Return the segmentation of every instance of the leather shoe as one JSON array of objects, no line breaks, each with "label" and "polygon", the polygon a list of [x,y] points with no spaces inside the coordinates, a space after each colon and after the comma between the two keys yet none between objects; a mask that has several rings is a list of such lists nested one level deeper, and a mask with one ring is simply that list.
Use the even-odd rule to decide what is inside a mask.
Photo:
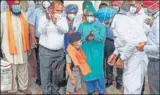
[{"label": "leather shoe", "polygon": [[40,86],[41,85],[41,81],[38,79],[37,78],[35,83]]},{"label": "leather shoe", "polygon": [[122,88],[122,84],[121,83],[117,83],[116,86],[117,89],[121,89]]},{"label": "leather shoe", "polygon": [[112,82],[108,83],[107,81],[106,86],[106,88],[110,87],[112,84]]}]

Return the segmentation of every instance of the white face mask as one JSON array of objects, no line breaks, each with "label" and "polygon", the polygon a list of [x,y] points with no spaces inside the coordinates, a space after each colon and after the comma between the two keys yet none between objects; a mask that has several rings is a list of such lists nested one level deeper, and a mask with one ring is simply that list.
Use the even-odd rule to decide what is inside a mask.
[{"label": "white face mask", "polygon": [[136,12],[136,8],[132,6],[130,8],[130,12],[134,14]]},{"label": "white face mask", "polygon": [[94,21],[94,17],[87,17],[87,21],[90,23],[92,23]]},{"label": "white face mask", "polygon": [[74,14],[68,14],[68,18],[71,20],[75,19],[76,15]]},{"label": "white face mask", "polygon": [[61,19],[62,15],[63,14],[55,13],[54,16],[56,19]]}]

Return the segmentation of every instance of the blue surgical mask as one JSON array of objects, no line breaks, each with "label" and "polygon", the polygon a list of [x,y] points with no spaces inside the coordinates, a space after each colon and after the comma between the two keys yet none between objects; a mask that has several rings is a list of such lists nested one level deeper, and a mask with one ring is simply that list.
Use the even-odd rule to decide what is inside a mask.
[{"label": "blue surgical mask", "polygon": [[12,5],[11,9],[13,13],[18,14],[22,13],[21,12],[21,8],[20,5]]}]

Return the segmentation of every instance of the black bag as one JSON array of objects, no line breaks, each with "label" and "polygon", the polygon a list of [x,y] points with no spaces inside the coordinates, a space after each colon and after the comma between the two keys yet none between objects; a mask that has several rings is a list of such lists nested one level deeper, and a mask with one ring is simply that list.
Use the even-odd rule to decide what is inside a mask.
[{"label": "black bag", "polygon": [[56,66],[55,67],[54,69],[53,67],[53,73],[54,71],[56,75],[55,76],[55,81],[54,81],[57,86],[62,87],[66,86],[67,82],[66,73],[66,63],[65,56],[62,58],[57,58],[60,60],[56,62],[58,62]]}]

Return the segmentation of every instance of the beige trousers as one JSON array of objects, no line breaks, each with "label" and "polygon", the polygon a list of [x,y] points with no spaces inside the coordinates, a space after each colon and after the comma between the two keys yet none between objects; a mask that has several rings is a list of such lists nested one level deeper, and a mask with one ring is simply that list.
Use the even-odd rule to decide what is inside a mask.
[{"label": "beige trousers", "polygon": [[28,81],[29,77],[28,74],[28,68],[27,64],[14,64],[12,65],[13,69],[13,90],[7,92],[14,92],[18,91],[18,89],[22,90],[26,90],[28,87]]}]

